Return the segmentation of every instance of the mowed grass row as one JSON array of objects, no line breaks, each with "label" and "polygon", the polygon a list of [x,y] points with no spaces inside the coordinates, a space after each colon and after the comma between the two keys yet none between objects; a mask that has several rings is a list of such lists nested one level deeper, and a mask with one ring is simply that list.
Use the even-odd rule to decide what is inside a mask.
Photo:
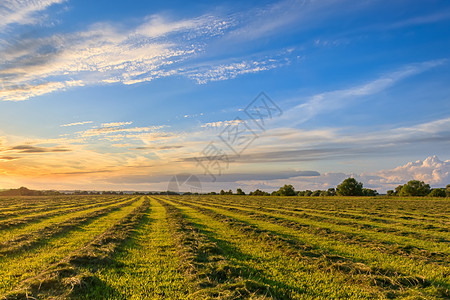
[{"label": "mowed grass row", "polygon": [[144,201],[144,198],[136,200],[125,206],[112,211],[106,215],[99,217],[90,219],[89,221],[71,229],[60,233],[26,252],[0,257],[0,295],[10,291],[20,282],[25,279],[34,276],[52,264],[63,258],[90,241],[102,233],[111,226],[130,213]]},{"label": "mowed grass row", "polygon": [[[422,203],[430,201],[435,205],[439,207],[439,213],[426,217],[422,214],[417,214],[412,215],[404,209],[400,210],[401,207],[408,207],[404,200],[392,199],[357,199],[351,200],[361,206],[365,204],[365,206],[362,210],[350,209],[347,200],[339,205],[335,203],[330,207],[322,209],[323,203],[330,204],[330,198],[313,198],[303,199],[299,197],[285,197],[281,198],[269,197],[251,197],[252,201],[248,201],[248,197],[242,196],[220,196],[220,203],[225,203],[237,205],[293,212],[319,214],[325,216],[334,216],[349,219],[364,220],[387,224],[400,224],[404,226],[418,227],[422,227],[433,230],[441,230],[448,232],[448,227],[450,226],[448,200],[438,200],[434,199],[430,200],[421,199]],[[395,210],[391,209],[387,210],[373,209],[369,208],[378,201],[391,201],[395,203],[399,206]],[[336,202],[340,202],[342,199],[331,197]],[[318,208],[312,208],[316,203]],[[203,199],[208,197],[198,198]],[[307,205],[301,206],[306,203]]]},{"label": "mowed grass row", "polygon": [[0,197],[0,203],[5,202],[10,204],[5,207],[0,208],[0,219],[17,216],[23,216],[30,213],[51,210],[57,208],[61,208],[69,206],[90,204],[108,201],[108,197],[104,196],[43,196],[35,197],[37,196],[29,197],[23,196],[9,199],[4,199],[4,197]]},{"label": "mowed grass row", "polygon": [[66,206],[57,207],[41,212],[35,212],[28,214],[20,215],[0,221],[0,230],[9,229],[20,226],[26,225],[30,223],[37,222],[47,218],[50,218],[54,216],[61,216],[61,215],[92,208],[104,206],[122,201],[127,198],[123,198],[108,199],[108,201],[94,202],[89,202],[81,204],[73,204]]},{"label": "mowed grass row", "polygon": [[234,268],[229,262],[215,242],[211,241],[206,235],[201,233],[177,208],[163,201],[152,198],[150,211],[146,214],[130,239],[113,258],[112,263],[99,268],[94,274],[94,283],[73,295],[79,299],[92,299],[96,298],[119,299],[205,299],[210,297],[235,299],[254,295],[260,290],[267,292],[268,287],[252,281],[243,279],[238,268]]},{"label": "mowed grass row", "polygon": [[198,229],[218,245],[227,259],[240,272],[241,276],[250,281],[249,287],[260,296],[276,299],[297,299],[362,298],[370,298],[378,293],[378,287],[361,284],[332,270],[326,270],[318,268],[308,260],[303,260],[297,255],[292,254],[292,249],[281,240],[272,240],[264,233],[253,231],[248,228],[243,230],[234,224],[228,224],[221,219],[216,218],[192,206],[185,205],[171,197],[170,200],[162,200],[180,209],[187,219],[191,221]]},{"label": "mowed grass row", "polygon": [[361,216],[350,215],[347,213],[335,213],[316,210],[309,210],[307,211],[298,209],[280,208],[279,204],[277,208],[271,207],[268,208],[259,204],[254,204],[247,201],[244,204],[241,200],[246,198],[239,197],[234,201],[231,199],[227,199],[217,202],[208,197],[200,197],[196,199],[199,203],[219,205],[226,207],[251,210],[262,211],[275,214],[294,216],[338,225],[344,225],[354,227],[357,229],[372,230],[376,232],[382,232],[421,239],[434,240],[441,242],[450,242],[450,237],[449,228],[436,222],[429,221],[425,222],[411,221],[406,223],[391,219],[378,219]]},{"label": "mowed grass row", "polygon": [[184,297],[188,294],[187,281],[179,268],[180,262],[174,242],[171,237],[166,210],[162,205],[152,198],[150,208],[145,214],[135,232],[115,256],[111,264],[101,266],[94,274],[97,283],[89,286],[76,294],[77,298],[84,299],[159,299],[179,299]]},{"label": "mowed grass row", "polygon": [[87,286],[91,286],[95,278],[92,274],[90,268],[97,268],[102,265],[109,264],[110,259],[117,250],[129,237],[148,209],[149,203],[145,197],[142,197],[139,205],[115,222],[102,233],[98,235],[88,243],[72,252],[37,275],[21,282],[19,286],[13,291],[6,294],[3,298],[10,299],[26,298],[41,299],[62,299],[73,298],[73,294]]},{"label": "mowed grass row", "polygon": [[[301,211],[305,210],[322,211],[333,213],[350,213],[376,217],[398,218],[405,220],[418,220],[422,221],[426,220],[450,222],[450,209],[448,206],[448,199],[424,198],[377,197],[373,198],[367,197],[290,197],[268,197],[252,197],[252,203],[259,203],[266,207],[274,207],[285,208],[294,210],[297,209]],[[224,198],[234,201],[229,195]]]},{"label": "mowed grass row", "polygon": [[100,204],[87,205],[68,211],[63,211],[59,214],[54,214],[41,218],[32,220],[12,226],[7,227],[0,230],[0,245],[6,245],[9,241],[14,240],[21,239],[21,236],[28,235],[54,227],[56,227],[60,224],[72,219],[82,217],[85,215],[108,208],[112,208],[126,203],[130,201],[130,198],[120,198],[113,201]]},{"label": "mowed grass row", "polygon": [[334,237],[306,232],[298,228],[272,222],[268,219],[255,219],[253,215],[248,215],[214,207],[191,203],[195,201],[187,201],[183,197],[182,203],[204,213],[209,214],[215,218],[236,227],[239,223],[247,232],[246,225],[260,230],[265,234],[276,235],[283,239],[288,239],[285,243],[297,243],[310,249],[309,253],[303,253],[304,256],[321,256],[337,261],[337,265],[331,266],[346,269],[350,268],[347,272],[353,273],[351,267],[354,272],[368,275],[378,284],[385,285],[389,291],[389,288],[398,289],[415,296],[423,294],[427,296],[448,296],[448,291],[450,284],[448,275],[450,270],[448,265],[435,265],[422,261],[417,261],[412,257],[389,254],[357,244],[352,244]]},{"label": "mowed grass row", "polygon": [[359,222],[349,221],[343,218],[319,217],[315,214],[291,212],[285,210],[265,209],[267,208],[212,203],[211,198],[198,198],[195,203],[225,209],[239,213],[251,215],[255,218],[269,219],[281,223],[289,223],[288,221],[296,222],[301,227],[308,227],[303,229],[316,230],[319,234],[330,235],[342,235],[337,238],[343,238],[342,234],[348,237],[350,243],[357,243],[361,244],[368,243],[370,247],[378,247],[382,244],[395,252],[408,251],[410,252],[414,250],[419,255],[428,259],[436,258],[440,260],[444,258],[449,262],[450,248],[447,246],[450,241],[450,236],[448,233],[430,232],[425,230],[409,229],[391,224],[389,228],[379,224],[367,222]]},{"label": "mowed grass row", "polygon": [[[247,299],[371,299],[376,298],[449,299],[450,277],[448,231],[443,230],[448,211],[444,204],[450,202],[423,199],[422,204],[413,198],[410,207],[405,199],[399,199],[384,204],[380,199],[360,198],[328,198],[221,196],[163,196],[132,198],[134,197],[112,197],[89,199],[82,197],[80,211],[73,211],[77,197],[63,197],[60,208],[51,200],[42,199],[41,205],[50,204],[51,210],[47,211],[26,202],[28,217],[39,217],[28,223],[1,230],[10,234],[0,245],[0,298],[13,299],[31,297],[37,299]],[[1,246],[9,242],[11,246],[9,250]]]},{"label": "mowed grass row", "polygon": [[0,243],[0,255],[12,256],[13,255],[20,255],[20,251],[29,250],[39,245],[44,243],[49,239],[60,234],[68,231],[81,225],[89,222],[95,219],[126,206],[135,200],[131,200],[123,201],[118,204],[112,205],[107,205],[101,209],[91,210],[73,217],[71,218],[67,218],[62,221],[45,226],[40,229],[19,235],[10,240]]}]

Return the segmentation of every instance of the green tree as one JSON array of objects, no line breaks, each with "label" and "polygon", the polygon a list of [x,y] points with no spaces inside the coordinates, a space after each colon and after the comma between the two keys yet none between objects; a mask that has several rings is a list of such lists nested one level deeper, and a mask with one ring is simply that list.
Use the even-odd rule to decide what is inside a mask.
[{"label": "green tree", "polygon": [[450,185],[449,183],[446,187],[446,193],[447,197],[450,197]]},{"label": "green tree", "polygon": [[362,191],[363,191],[363,195],[366,196],[374,196],[378,195],[378,192],[375,190],[370,189],[366,188],[363,188]]},{"label": "green tree", "polygon": [[258,196],[269,196],[270,194],[264,191],[262,191],[258,189],[253,192],[250,192],[249,195]]},{"label": "green tree", "polygon": [[336,189],[334,188],[329,188],[327,191],[327,195],[330,196],[335,196],[336,194]]},{"label": "green tree", "polygon": [[292,185],[288,185],[286,184],[277,191],[278,195],[281,196],[295,196],[296,194],[294,187]]},{"label": "green tree", "polygon": [[422,181],[414,180],[412,180],[403,186],[401,190],[399,195],[402,197],[409,196],[426,196],[430,193],[431,189],[429,184],[426,184]]},{"label": "green tree", "polygon": [[395,196],[399,196],[400,193],[403,187],[403,185],[400,185],[396,187],[394,193]]},{"label": "green tree", "polygon": [[221,190],[220,193],[220,195],[225,195],[226,194],[224,190]]},{"label": "green tree", "polygon": [[388,196],[395,196],[395,194],[394,190],[388,190],[387,193]]},{"label": "green tree", "polygon": [[244,193],[243,191],[240,187],[239,189],[238,187],[237,192],[236,194],[239,195],[245,195],[245,191]]},{"label": "green tree", "polygon": [[359,196],[363,195],[363,184],[355,179],[353,178],[346,178],[341,184],[337,186],[337,195],[342,196]]},{"label": "green tree", "polygon": [[310,195],[315,197],[320,196],[321,192],[321,190],[316,190]]},{"label": "green tree", "polygon": [[440,188],[436,188],[438,189],[433,189],[429,194],[428,196],[433,197],[444,197],[448,196],[446,194],[446,189]]}]

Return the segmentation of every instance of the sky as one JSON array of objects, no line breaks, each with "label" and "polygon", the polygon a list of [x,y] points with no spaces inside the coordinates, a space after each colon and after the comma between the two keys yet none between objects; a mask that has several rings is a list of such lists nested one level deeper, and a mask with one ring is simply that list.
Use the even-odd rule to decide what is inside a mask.
[{"label": "sky", "polygon": [[[166,190],[171,182],[184,183],[184,178],[198,178],[202,192],[241,188],[247,192],[257,188],[272,191],[285,184],[292,184],[297,190],[333,188],[347,177],[355,177],[367,187],[383,192],[413,179],[423,180],[433,187],[442,187],[450,183],[450,4],[443,0],[348,1],[344,0],[298,1],[170,1],[2,0],[0,4],[0,189],[24,186],[37,189],[90,190]],[[187,182],[180,190],[191,188]]]}]

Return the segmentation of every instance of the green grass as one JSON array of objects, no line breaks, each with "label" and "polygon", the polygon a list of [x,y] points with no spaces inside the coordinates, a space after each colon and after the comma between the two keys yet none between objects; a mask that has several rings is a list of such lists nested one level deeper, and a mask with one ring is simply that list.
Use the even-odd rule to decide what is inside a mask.
[{"label": "green grass", "polygon": [[137,207],[142,200],[132,204],[83,225],[71,231],[62,234],[52,239],[46,243],[25,253],[18,255],[7,255],[0,258],[0,294],[11,291],[20,281],[35,275],[44,270],[51,264],[56,262],[86,243],[100,234],[113,224]]},{"label": "green grass", "polygon": [[146,214],[130,240],[124,245],[122,250],[115,256],[113,264],[99,269],[95,274],[100,282],[90,287],[80,298],[93,299],[97,298],[120,299],[141,299],[149,297],[157,299],[181,299],[187,294],[186,281],[178,268],[179,260],[169,230],[165,209],[152,198],[151,209]]},{"label": "green grass", "polygon": [[57,298],[88,299],[450,299],[450,199],[366,197],[264,197],[228,196],[181,196],[159,197],[105,196],[0,197],[0,298],[16,299],[27,295],[38,299]]}]

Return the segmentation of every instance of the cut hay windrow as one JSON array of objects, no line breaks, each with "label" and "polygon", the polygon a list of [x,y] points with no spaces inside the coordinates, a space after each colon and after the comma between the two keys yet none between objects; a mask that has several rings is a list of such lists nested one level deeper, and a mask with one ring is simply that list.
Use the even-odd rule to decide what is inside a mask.
[{"label": "cut hay windrow", "polygon": [[126,239],[132,234],[133,230],[149,207],[148,198],[139,206],[108,229],[84,246],[75,251],[57,263],[52,265],[36,276],[28,279],[22,282],[17,289],[3,296],[4,299],[55,298],[63,299],[68,298],[75,292],[79,292],[94,279],[93,274],[99,265],[107,265],[115,252]]},{"label": "cut hay windrow", "polygon": [[[449,265],[443,266],[434,265],[433,270],[435,273],[425,274],[421,274],[419,265],[414,269],[418,270],[413,272],[410,268],[406,268],[402,265],[398,265],[396,269],[392,269],[388,264],[384,267],[378,262],[367,259],[356,259],[344,252],[336,252],[334,246],[320,247],[319,245],[327,243],[319,238],[320,234],[317,235],[317,239],[312,237],[303,241],[298,239],[295,234],[291,235],[272,230],[267,230],[256,224],[254,215],[250,215],[246,218],[235,218],[239,216],[234,213],[224,214],[226,210],[219,210],[191,203],[194,201],[180,201],[172,200],[173,202],[193,208],[222,222],[233,228],[252,236],[264,239],[276,245],[281,244],[289,250],[285,252],[295,256],[300,255],[301,260],[311,260],[318,268],[322,268],[341,271],[346,274],[350,274],[357,281],[367,284],[374,284],[386,290],[386,294],[391,294],[395,291],[400,294],[409,288],[433,286],[439,295],[446,297],[450,295],[448,290],[450,286],[449,281],[443,281],[439,278],[445,278],[449,279],[446,274],[450,271]],[[270,219],[261,218],[261,222],[267,222],[272,223]],[[359,244],[354,250],[361,249]],[[310,234],[304,235],[301,236],[307,237]],[[309,239],[312,243],[311,244],[307,242]],[[355,274],[360,278],[355,278]],[[241,214],[240,217],[246,216]]]},{"label": "cut hay windrow", "polygon": [[158,197],[157,201],[166,208],[167,216],[169,224],[172,230],[172,235],[178,250],[182,263],[182,268],[190,284],[190,294],[188,298],[195,299],[222,298],[221,299],[259,298],[272,299],[272,292],[269,286],[253,280],[245,278],[239,267],[234,265],[227,261],[222,249],[205,235],[191,222],[184,216],[178,208],[170,204],[166,201]]},{"label": "cut hay windrow", "polygon": [[[20,253],[20,251],[31,248],[41,243],[46,240],[63,232],[69,231],[96,218],[103,216],[113,211],[115,211],[121,208],[129,205],[136,200],[135,199],[127,201],[118,205],[114,205],[72,218],[66,220],[59,223],[54,223],[39,230],[18,236],[11,240],[5,241],[0,243],[0,255],[12,254],[16,255]],[[105,205],[97,205],[91,208],[101,207]],[[81,211],[85,208],[81,208],[73,211]]]}]

